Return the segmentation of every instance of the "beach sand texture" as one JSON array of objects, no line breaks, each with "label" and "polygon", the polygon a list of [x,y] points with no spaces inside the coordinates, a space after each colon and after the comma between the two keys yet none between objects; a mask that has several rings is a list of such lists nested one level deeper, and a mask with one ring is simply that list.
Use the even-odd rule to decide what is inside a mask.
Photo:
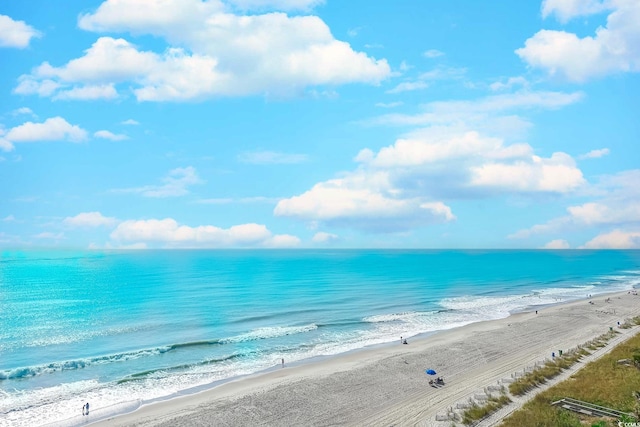
[{"label": "beach sand texture", "polygon": [[[640,314],[640,297],[625,293],[597,297],[592,305],[584,300],[519,314],[504,319],[473,324],[421,338],[409,339],[409,345],[393,345],[367,349],[315,362],[277,369],[266,373],[249,376],[200,393],[142,406],[137,411],[93,424],[99,426],[365,426],[451,425],[436,420],[436,416],[482,392],[485,387],[494,385],[562,350],[566,351],[608,331],[610,327],[617,329],[617,322]],[[430,368],[445,378],[446,385],[437,389],[428,385],[430,377],[424,371]]]}]

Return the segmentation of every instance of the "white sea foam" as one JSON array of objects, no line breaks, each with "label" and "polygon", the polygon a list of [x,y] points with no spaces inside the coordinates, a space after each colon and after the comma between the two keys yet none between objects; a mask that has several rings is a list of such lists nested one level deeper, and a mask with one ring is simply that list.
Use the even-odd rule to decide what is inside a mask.
[{"label": "white sea foam", "polygon": [[273,338],[309,332],[318,328],[317,324],[309,324],[309,325],[285,327],[283,326],[258,328],[247,333],[221,340],[222,343],[233,343],[251,341]]}]

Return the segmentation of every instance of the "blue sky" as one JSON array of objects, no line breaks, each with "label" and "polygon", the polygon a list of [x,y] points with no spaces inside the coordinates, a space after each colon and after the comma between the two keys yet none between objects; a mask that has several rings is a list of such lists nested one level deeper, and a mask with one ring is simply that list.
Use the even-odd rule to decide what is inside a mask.
[{"label": "blue sky", "polygon": [[640,3],[636,0],[419,1],[251,0],[34,0],[0,2],[0,248],[640,248]]}]

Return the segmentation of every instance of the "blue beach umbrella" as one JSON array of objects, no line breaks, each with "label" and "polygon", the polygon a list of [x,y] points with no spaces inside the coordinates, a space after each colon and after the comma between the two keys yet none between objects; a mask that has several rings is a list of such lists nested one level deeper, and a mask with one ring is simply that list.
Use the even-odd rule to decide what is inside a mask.
[{"label": "blue beach umbrella", "polygon": [[425,371],[428,375],[436,375],[436,371],[432,369],[429,369]]}]

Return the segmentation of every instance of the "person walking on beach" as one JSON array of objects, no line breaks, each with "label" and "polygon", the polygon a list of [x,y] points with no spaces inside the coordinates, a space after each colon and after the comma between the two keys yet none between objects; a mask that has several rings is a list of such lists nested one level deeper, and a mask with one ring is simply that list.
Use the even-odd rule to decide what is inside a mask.
[{"label": "person walking on beach", "polygon": [[82,409],[82,415],[84,416],[86,412],[86,404],[83,404]]},{"label": "person walking on beach", "polygon": [[85,406],[86,406],[86,414],[88,417],[89,413],[89,403],[87,402]]},{"label": "person walking on beach", "polygon": [[282,366],[284,369],[284,358],[281,359]]}]

